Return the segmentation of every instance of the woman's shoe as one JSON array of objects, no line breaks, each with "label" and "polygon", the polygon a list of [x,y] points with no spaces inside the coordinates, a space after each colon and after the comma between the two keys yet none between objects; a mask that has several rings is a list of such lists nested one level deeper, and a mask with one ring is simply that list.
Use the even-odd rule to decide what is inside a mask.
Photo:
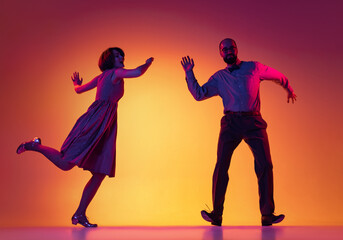
[{"label": "woman's shoe", "polygon": [[21,143],[23,144],[20,144],[16,151],[17,154],[20,154],[26,151],[27,150],[32,150],[37,144],[41,144],[41,139],[37,137],[35,137],[32,141]]},{"label": "woman's shoe", "polygon": [[74,214],[71,220],[72,220],[72,224],[75,225],[78,223],[84,226],[85,227],[97,227],[97,224],[93,224],[89,223],[89,222],[86,216],[84,215],[76,215]]}]

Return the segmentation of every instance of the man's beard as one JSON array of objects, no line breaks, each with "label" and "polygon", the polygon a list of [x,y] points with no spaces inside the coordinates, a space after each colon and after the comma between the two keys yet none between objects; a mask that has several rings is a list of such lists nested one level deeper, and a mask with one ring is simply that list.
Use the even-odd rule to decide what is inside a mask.
[{"label": "man's beard", "polygon": [[236,55],[230,55],[228,56],[227,56],[223,59],[226,63],[231,65],[235,63],[236,63],[237,57]]}]

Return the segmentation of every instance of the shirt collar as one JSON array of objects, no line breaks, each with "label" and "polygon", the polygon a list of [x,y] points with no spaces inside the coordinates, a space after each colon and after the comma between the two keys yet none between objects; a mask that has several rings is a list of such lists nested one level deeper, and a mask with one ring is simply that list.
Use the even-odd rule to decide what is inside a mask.
[{"label": "shirt collar", "polygon": [[226,67],[227,70],[231,73],[235,70],[236,70],[240,69],[241,65],[242,65],[243,61],[241,61],[237,64],[235,64],[229,67]]}]

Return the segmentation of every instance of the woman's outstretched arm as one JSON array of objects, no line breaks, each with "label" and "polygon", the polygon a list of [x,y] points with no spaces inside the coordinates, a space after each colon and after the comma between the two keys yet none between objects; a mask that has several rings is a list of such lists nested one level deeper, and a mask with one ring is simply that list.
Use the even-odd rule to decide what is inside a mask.
[{"label": "woman's outstretched arm", "polygon": [[152,58],[147,59],[145,64],[142,65],[134,69],[126,69],[120,68],[115,70],[116,79],[117,78],[121,79],[124,78],[133,78],[138,77],[145,73],[146,71],[150,66],[154,59],[154,58],[150,57]]},{"label": "woman's outstretched arm", "polygon": [[74,72],[72,77],[71,78],[73,82],[75,91],[79,94],[92,89],[96,87],[97,85],[98,77],[96,77],[89,82],[83,85],[82,86],[83,79],[79,77],[79,73],[78,72]]}]

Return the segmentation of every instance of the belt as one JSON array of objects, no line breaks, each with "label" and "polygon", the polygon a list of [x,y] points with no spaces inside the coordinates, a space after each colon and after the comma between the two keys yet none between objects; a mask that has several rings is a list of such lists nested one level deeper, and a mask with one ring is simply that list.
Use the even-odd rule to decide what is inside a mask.
[{"label": "belt", "polygon": [[236,112],[230,111],[225,111],[225,113],[224,111],[225,115],[243,116],[259,116],[261,115],[259,111],[251,111],[247,112],[241,111]]}]

